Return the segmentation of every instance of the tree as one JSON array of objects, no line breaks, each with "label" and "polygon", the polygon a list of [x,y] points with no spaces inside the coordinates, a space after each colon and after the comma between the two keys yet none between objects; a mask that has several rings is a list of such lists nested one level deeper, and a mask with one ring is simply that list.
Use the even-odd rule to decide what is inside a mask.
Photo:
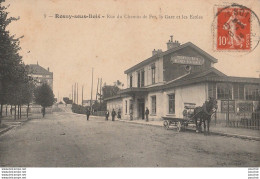
[{"label": "tree", "polygon": [[[8,18],[8,12],[6,12],[7,7],[2,6],[3,1],[5,0],[0,0],[0,106],[1,104],[0,113],[0,124],[1,126],[2,109],[4,104],[10,104],[10,102],[14,102],[17,104],[18,100],[18,96],[13,94],[17,94],[20,89],[18,84],[22,83],[21,72],[24,72],[24,66],[22,62],[22,58],[19,54],[18,52],[21,48],[19,46],[19,39],[23,37],[17,38],[13,37],[15,36],[10,35],[9,31],[7,30],[7,26],[13,21],[19,19],[12,17]],[[11,93],[13,91],[16,93]],[[19,81],[20,83],[16,82]]]},{"label": "tree", "polygon": [[43,118],[45,115],[45,108],[53,105],[55,100],[54,97],[53,91],[52,90],[48,84],[44,83],[42,85],[36,88],[34,93],[35,97],[35,101],[37,105],[38,104],[41,105],[43,109],[42,110]]},{"label": "tree", "polygon": [[105,99],[112,96],[116,95],[119,90],[119,89],[115,84],[114,86],[110,85],[107,85],[102,87],[102,91],[103,95],[102,94],[103,99]]},{"label": "tree", "polygon": [[71,100],[67,97],[63,97],[63,100],[67,106],[67,104],[72,104],[72,100]]}]

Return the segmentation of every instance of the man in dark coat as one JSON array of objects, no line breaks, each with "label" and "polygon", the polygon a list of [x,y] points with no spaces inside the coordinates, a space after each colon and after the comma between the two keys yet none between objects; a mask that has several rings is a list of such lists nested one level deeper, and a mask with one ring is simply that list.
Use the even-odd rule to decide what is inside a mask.
[{"label": "man in dark coat", "polygon": [[118,109],[117,118],[120,119],[121,119],[121,109],[120,108]]},{"label": "man in dark coat", "polygon": [[115,119],[116,113],[114,109],[113,109],[111,114],[112,116],[112,121],[116,120]]},{"label": "man in dark coat", "polygon": [[145,114],[146,118],[146,122],[150,121],[149,120],[148,118],[149,112],[149,110],[146,106]]},{"label": "man in dark coat", "polygon": [[90,110],[88,108],[86,112],[87,120],[89,120],[90,112]]},{"label": "man in dark coat", "polygon": [[105,114],[106,119],[108,122],[109,113],[108,109]]}]

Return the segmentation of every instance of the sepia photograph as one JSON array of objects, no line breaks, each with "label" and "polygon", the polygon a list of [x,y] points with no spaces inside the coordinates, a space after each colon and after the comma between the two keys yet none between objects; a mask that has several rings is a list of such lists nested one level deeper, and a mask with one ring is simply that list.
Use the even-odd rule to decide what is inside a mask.
[{"label": "sepia photograph", "polygon": [[[108,168],[111,173],[126,169],[141,169],[140,173],[146,171],[151,178],[153,169],[164,173],[164,177],[173,177],[168,172],[187,173],[188,178],[198,178],[209,177],[202,172],[212,169],[217,173],[215,177],[226,177],[259,179],[260,161],[260,1],[202,0],[179,1],[175,0],[97,0],[0,0],[0,157],[1,179],[24,179],[37,178],[32,169],[44,173],[55,169],[56,173],[63,173],[62,178],[72,178],[67,173],[70,169],[83,172],[95,168],[100,170]],[[229,175],[220,175],[223,169],[237,169]],[[198,172],[192,176],[193,168]],[[187,178],[182,174],[177,178]],[[240,175],[239,171],[243,171],[244,175]],[[45,176],[38,173],[39,178]]]}]

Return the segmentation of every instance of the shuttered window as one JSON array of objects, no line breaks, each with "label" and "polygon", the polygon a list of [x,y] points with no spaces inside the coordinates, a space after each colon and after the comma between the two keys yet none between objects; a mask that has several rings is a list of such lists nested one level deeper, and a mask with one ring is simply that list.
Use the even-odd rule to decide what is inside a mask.
[{"label": "shuttered window", "polygon": [[151,96],[152,108],[152,114],[156,114],[156,96]]}]

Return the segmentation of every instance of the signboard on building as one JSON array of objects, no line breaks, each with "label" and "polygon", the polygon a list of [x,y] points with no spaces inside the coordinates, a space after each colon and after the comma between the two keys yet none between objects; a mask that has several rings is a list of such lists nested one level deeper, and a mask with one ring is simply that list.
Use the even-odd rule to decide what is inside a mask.
[{"label": "signboard on building", "polygon": [[230,101],[226,100],[221,100],[221,112],[223,113],[227,113],[228,111],[234,113],[235,111],[235,101],[233,100],[228,100]]},{"label": "signboard on building", "polygon": [[182,56],[181,56],[172,56],[170,60],[172,64],[173,63],[181,64],[192,65],[200,65],[204,64],[204,59],[199,57]]}]

